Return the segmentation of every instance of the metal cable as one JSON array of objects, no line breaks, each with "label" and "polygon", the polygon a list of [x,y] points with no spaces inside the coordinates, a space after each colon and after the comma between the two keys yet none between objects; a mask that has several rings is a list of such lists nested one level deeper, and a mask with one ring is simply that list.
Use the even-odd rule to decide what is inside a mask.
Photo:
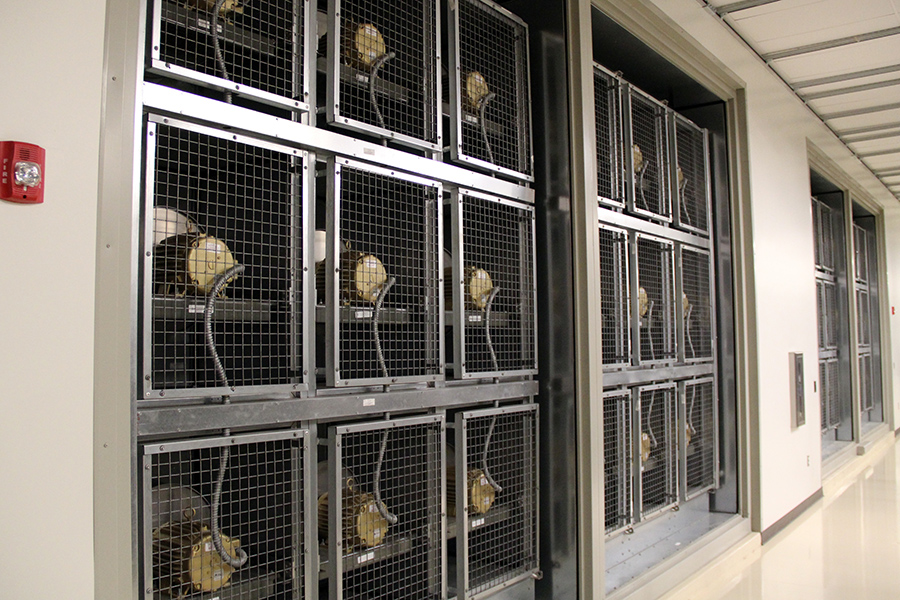
[{"label": "metal cable", "polygon": [[376,466],[374,478],[374,491],[376,506],[380,514],[389,524],[394,525],[398,522],[398,517],[387,510],[381,498],[380,480],[381,476],[381,471],[386,450],[390,429],[385,429]]},{"label": "metal cable", "polygon": [[650,210],[649,205],[646,200],[644,190],[644,180],[645,174],[650,165],[645,160],[639,173],[639,178],[638,187],[642,203],[645,210]]},{"label": "metal cable", "polygon": [[487,461],[489,447],[492,435],[495,427],[497,415],[493,415],[485,441],[482,456],[482,468],[485,478],[495,491],[496,493],[500,493],[503,489],[492,477],[488,468]]},{"label": "metal cable", "polygon": [[396,53],[392,51],[378,57],[373,63],[370,71],[369,80],[369,89],[370,99],[376,114],[377,119],[380,127],[387,129],[382,113],[375,94],[375,83],[378,72],[386,62],[396,57]]},{"label": "metal cable", "polygon": [[[218,29],[219,25],[219,14],[226,0],[217,0],[213,13],[212,31],[214,48],[216,57],[223,79],[230,81],[231,80],[221,47],[219,39]],[[232,92],[229,90],[225,90],[225,101],[230,104],[233,102]]]},{"label": "metal cable", "polygon": [[490,292],[485,307],[485,328],[486,342],[490,353],[492,368],[494,372],[499,371],[498,363],[495,351],[492,342],[490,327],[490,319],[492,304],[500,290],[500,286],[494,286]]},{"label": "metal cable", "polygon": [[375,306],[372,319],[372,325],[379,365],[382,371],[383,377],[388,378],[389,376],[385,361],[378,325],[383,302],[388,292],[396,282],[395,277],[390,277],[385,283],[379,291],[375,302]]},{"label": "metal cable", "polygon": [[[248,556],[243,549],[237,548],[237,557],[232,557],[224,547],[222,542],[219,521],[219,512],[224,479],[230,455],[230,449],[226,446],[220,450],[220,463],[217,478],[212,497],[211,520],[212,537],[214,546],[221,559],[227,564],[236,569],[242,567],[248,561]],[[223,365],[218,355],[212,331],[211,320],[217,298],[222,289],[231,278],[242,273],[245,269],[245,265],[236,265],[217,276],[213,287],[208,294],[206,306],[204,312],[204,325],[206,345],[209,353],[214,363],[217,375],[223,386],[230,387]],[[223,396],[224,405],[230,403],[229,396]],[[230,429],[226,428],[223,433],[226,437],[230,436]]]},{"label": "metal cable", "polygon": [[651,447],[657,447],[658,443],[654,433],[652,429],[652,413],[653,407],[655,400],[655,392],[651,392],[651,399],[648,407],[647,418],[647,432],[649,437],[651,441]]},{"label": "metal cable", "polygon": [[695,352],[692,341],[691,330],[691,315],[694,307],[690,305],[685,315],[685,330],[689,348],[691,354],[690,358],[695,358]]},{"label": "metal cable", "polygon": [[646,329],[647,333],[649,347],[651,356],[651,360],[655,360],[655,351],[653,339],[652,334],[653,310],[655,305],[655,301],[651,300],[649,304],[647,315],[647,325]]},{"label": "metal cable", "polygon": [[495,163],[490,143],[488,138],[486,126],[486,120],[485,116],[488,103],[492,101],[496,97],[496,93],[490,92],[479,101],[479,122],[481,131],[486,148],[489,160],[490,163]]},{"label": "metal cable", "polygon": [[690,407],[688,411],[687,418],[687,425],[692,435],[696,434],[696,430],[693,425],[692,416],[696,400],[697,388],[697,384],[692,387],[692,397]]},{"label": "metal cable", "polygon": [[687,178],[685,177],[679,186],[679,197],[682,207],[687,225],[692,226],[691,220],[687,205],[687,200],[685,194],[687,183]]}]

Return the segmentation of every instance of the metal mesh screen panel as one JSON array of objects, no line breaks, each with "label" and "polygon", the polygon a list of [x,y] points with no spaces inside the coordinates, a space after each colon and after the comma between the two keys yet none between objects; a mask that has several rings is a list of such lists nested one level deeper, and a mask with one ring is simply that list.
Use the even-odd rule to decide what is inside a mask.
[{"label": "metal mesh screen panel", "polygon": [[834,237],[835,233],[834,216],[833,210],[823,203],[813,199],[813,206],[816,247],[816,264],[817,268],[823,271],[829,272],[834,270]]},{"label": "metal mesh screen panel", "polygon": [[528,79],[527,26],[499,10],[491,3],[480,0],[459,0],[458,5],[458,80],[453,84],[459,86],[461,141],[461,154],[526,175],[532,175],[531,145],[530,94]]},{"label": "metal mesh screen panel", "polygon": [[683,289],[682,304],[685,334],[685,356],[687,360],[713,359],[713,338],[712,333],[713,317],[710,300],[711,278],[710,270],[711,258],[709,254],[684,247],[681,254],[682,262],[682,278]]},{"label": "metal mesh screen panel", "polygon": [[869,270],[868,265],[868,256],[867,245],[868,237],[866,231],[857,225],[853,226],[856,280],[864,283],[868,281]]},{"label": "metal mesh screen panel", "polygon": [[821,422],[822,430],[825,431],[836,428],[841,425],[841,418],[839,400],[839,375],[837,359],[819,360],[819,378],[821,410]]},{"label": "metal mesh screen panel", "polygon": [[625,365],[631,364],[630,343],[630,295],[629,290],[628,235],[625,231],[603,226],[599,227],[602,334],[602,360],[605,367]]},{"label": "metal mesh screen panel", "polygon": [[868,291],[864,289],[857,289],[856,292],[858,325],[858,344],[866,346],[871,345],[870,297]]},{"label": "metal mesh screen panel", "polygon": [[709,211],[706,159],[706,133],[680,117],[676,117],[675,124],[676,137],[677,177],[676,183],[679,220],[682,225],[703,232],[709,232]]},{"label": "metal mesh screen panel", "polygon": [[[408,424],[386,422],[335,434],[336,448],[335,458],[351,483],[341,486],[335,506],[341,505],[353,518],[342,518],[339,532],[329,536],[329,544],[338,544],[340,560],[340,578],[332,583],[332,598],[354,599],[373,598],[422,599],[439,597],[442,589],[443,530],[442,505],[443,417],[429,421]],[[388,514],[397,518],[393,524],[380,514],[378,507],[379,497]],[[347,505],[355,507],[348,512]]]},{"label": "metal mesh screen panel", "polygon": [[862,411],[868,411],[874,409],[873,379],[872,358],[872,354],[860,354],[858,358],[859,368],[860,396]]},{"label": "metal mesh screen panel", "polygon": [[535,278],[533,236],[533,213],[530,209],[462,194],[462,246],[463,272],[455,283],[462,286],[464,342],[464,372],[468,374],[524,371],[536,369]]},{"label": "metal mesh screen panel", "polygon": [[640,455],[641,511],[643,517],[652,514],[676,503],[678,498],[678,438],[676,434],[677,422],[675,394],[674,387],[663,387],[659,388],[640,389],[640,427],[641,437],[637,442]]},{"label": "metal mesh screen panel", "polygon": [[156,157],[150,166],[146,219],[153,221],[146,247],[152,258],[149,308],[152,325],[145,389],[150,397],[164,396],[167,390],[223,388],[204,336],[204,312],[216,282],[226,277],[231,267],[243,265],[244,271],[227,279],[216,300],[212,317],[213,340],[231,387],[290,385],[301,382],[301,292],[302,250],[301,190],[304,159],[278,151],[158,123],[148,133]]},{"label": "metal mesh screen panel", "polygon": [[632,421],[632,397],[630,392],[624,391],[605,395],[603,402],[605,516],[605,528],[607,535],[631,524],[633,496],[632,488],[633,466]]},{"label": "metal mesh screen panel", "polygon": [[718,468],[716,461],[717,427],[715,404],[715,387],[713,379],[695,382],[686,382],[685,389],[686,481],[688,498],[715,486]]},{"label": "metal mesh screen panel", "polygon": [[[468,504],[465,517],[467,522],[468,542],[466,550],[468,570],[466,598],[484,592],[537,568],[537,413],[533,410],[487,415],[470,414],[464,422],[466,473]],[[490,492],[485,493],[490,485],[488,477],[492,478],[500,489],[493,488],[493,501],[489,502]],[[480,503],[474,500],[474,495],[482,499]]]},{"label": "metal mesh screen panel", "polygon": [[329,61],[338,68],[332,69],[338,80],[334,118],[338,124],[354,121],[382,134],[395,133],[432,144],[438,141],[436,6],[434,0],[339,0],[332,3],[340,12],[340,17],[330,12],[329,19],[337,19],[338,39],[329,44]]},{"label": "metal mesh screen panel", "polygon": [[594,66],[594,92],[596,136],[596,155],[598,179],[598,196],[601,200],[620,206],[624,206],[625,198],[624,146],[622,136],[621,87],[618,79]]},{"label": "metal mesh screen panel", "polygon": [[338,170],[340,202],[338,234],[342,247],[341,256],[336,258],[339,306],[331,318],[339,318],[339,335],[338,378],[342,380],[379,380],[388,383],[399,378],[433,378],[443,372],[440,350],[440,308],[438,266],[439,250],[437,204],[440,193],[439,187],[410,181],[389,175],[344,165]]},{"label": "metal mesh screen panel", "polygon": [[[185,2],[173,2],[158,0],[159,21],[154,24],[158,29],[159,46],[153,48],[153,55],[168,65],[175,65],[202,75],[215,77],[282,97],[289,101],[294,100],[305,103],[303,73],[304,18],[305,4],[302,0],[255,0],[246,2],[224,1],[217,20],[214,11],[216,0],[189,0]],[[216,22],[225,71],[216,58],[214,27]]]},{"label": "metal mesh screen panel", "polygon": [[[280,434],[239,436],[194,442],[158,442],[144,448],[143,524],[144,582],[145,598],[189,598],[246,600],[252,598],[299,599],[304,597],[304,563],[308,551],[305,541],[306,516],[303,511],[304,483],[304,441],[301,432],[285,432]],[[248,557],[243,565],[235,567],[225,562],[213,539],[213,529],[220,533],[223,552],[237,563],[242,551]],[[217,479],[222,476],[217,523],[213,518],[213,508],[216,501]]]},{"label": "metal mesh screen panel", "polygon": [[669,165],[666,108],[632,89],[630,96],[632,151],[634,171],[634,210],[650,215],[667,219],[671,216],[669,186]]},{"label": "metal mesh screen panel", "polygon": [[674,294],[673,243],[637,235],[638,301],[640,321],[640,362],[647,363],[671,360],[675,358],[675,319]]},{"label": "metal mesh screen panel", "polygon": [[817,279],[818,323],[819,346],[820,350],[837,350],[837,339],[836,322],[838,317],[836,303],[836,286],[833,282],[823,279]]}]

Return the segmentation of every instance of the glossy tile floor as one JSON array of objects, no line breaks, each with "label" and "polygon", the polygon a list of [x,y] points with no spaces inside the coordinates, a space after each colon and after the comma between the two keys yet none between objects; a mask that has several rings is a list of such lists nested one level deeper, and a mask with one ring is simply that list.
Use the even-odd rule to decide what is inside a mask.
[{"label": "glossy tile floor", "polygon": [[726,586],[727,592],[713,597],[723,600],[805,600],[809,599],[862,600],[900,599],[900,468],[900,445],[895,443],[884,456],[842,489],[817,503],[798,520],[763,546],[761,556]]}]

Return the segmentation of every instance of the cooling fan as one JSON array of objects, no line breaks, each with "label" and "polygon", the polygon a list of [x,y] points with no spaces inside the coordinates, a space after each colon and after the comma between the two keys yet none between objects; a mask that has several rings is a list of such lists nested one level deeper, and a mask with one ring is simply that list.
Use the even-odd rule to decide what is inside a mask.
[{"label": "cooling fan", "polygon": [[[342,484],[341,499],[341,528],[344,555],[360,549],[376,547],[384,542],[391,525],[386,515],[391,516],[383,502],[379,503],[373,493],[363,491],[353,475],[343,467],[341,480]],[[318,477],[320,494],[317,501],[319,540],[327,542],[329,539],[329,493],[321,491],[327,488],[327,478],[328,466],[327,462],[320,462],[318,468]]]}]

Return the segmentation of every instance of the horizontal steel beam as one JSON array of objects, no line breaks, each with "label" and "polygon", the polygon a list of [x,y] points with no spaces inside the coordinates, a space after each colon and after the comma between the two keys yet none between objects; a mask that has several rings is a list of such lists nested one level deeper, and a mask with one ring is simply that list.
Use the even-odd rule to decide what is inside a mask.
[{"label": "horizontal steel beam", "polygon": [[851,144],[861,142],[870,141],[893,138],[894,137],[900,137],[900,129],[892,129],[894,130],[878,132],[856,136],[848,137],[840,134],[840,139],[846,143]]},{"label": "horizontal steel beam", "polygon": [[900,109],[900,103],[890,103],[892,104],[874,106],[848,110],[825,114],[820,114],[820,117],[824,120],[836,119],[875,113],[898,109]]},{"label": "horizontal steel beam", "polygon": [[790,85],[795,91],[804,88],[843,82],[868,77],[898,72],[900,72],[900,65],[891,65],[887,66],[825,77],[799,81],[790,83]]},{"label": "horizontal steel beam", "polygon": [[873,40],[900,34],[900,26],[832,40],[830,40],[798,47],[786,49],[765,54],[761,57],[767,62],[825,50]]},{"label": "horizontal steel beam", "polygon": [[730,4],[714,8],[715,11],[720,17],[731,13],[774,3],[781,0],[743,0]]},{"label": "horizontal steel beam", "polygon": [[705,375],[712,375],[715,371],[715,366],[713,362],[645,369],[639,369],[605,372],[603,376],[603,384],[604,388],[616,386],[628,386],[667,380],[699,377]]},{"label": "horizontal steel beam", "polygon": [[143,83],[142,100],[146,109],[164,116],[172,115],[208,125],[228,128],[253,136],[276,140],[285,145],[310,151],[343,156],[415,174],[446,183],[480,190],[486,193],[534,203],[534,191],[521,183],[508,181],[415,154],[280,118],[249,109],[152,83]]},{"label": "horizontal steel beam", "polygon": [[854,86],[805,94],[800,94],[803,99],[808,100],[812,100],[843,95],[867,91],[900,85],[900,79],[885,80],[887,81],[876,82]]},{"label": "horizontal steel beam", "polygon": [[227,428],[268,426],[303,421],[345,419],[388,412],[393,413],[418,412],[430,409],[456,407],[535,396],[538,392],[538,384],[535,380],[503,383],[471,385],[449,385],[391,392],[336,395],[320,395],[316,397],[262,401],[233,401],[228,404],[202,404],[160,408],[141,406],[138,410],[137,435],[142,436],[182,433],[192,431],[211,431]]},{"label": "horizontal steel beam", "polygon": [[599,222],[661,237],[704,249],[710,249],[710,240],[707,238],[626,214],[608,210],[603,208],[598,208],[598,218]]}]

